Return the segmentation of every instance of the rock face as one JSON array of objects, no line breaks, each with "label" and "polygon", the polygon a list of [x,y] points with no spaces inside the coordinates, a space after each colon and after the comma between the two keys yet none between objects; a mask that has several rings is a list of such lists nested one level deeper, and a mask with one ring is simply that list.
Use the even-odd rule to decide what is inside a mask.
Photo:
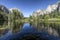
[{"label": "rock face", "polygon": [[13,9],[14,10],[18,12],[20,12],[19,16],[20,14],[23,18],[24,17],[21,11],[19,10],[21,9],[16,8],[12,8],[8,10],[12,13],[13,13]]},{"label": "rock face", "polygon": [[[9,14],[9,10],[4,5],[0,5],[0,25],[3,25],[6,24],[6,23],[9,24],[7,23],[8,21],[7,21],[8,20],[8,17],[7,17],[8,15],[7,14]],[[5,22],[7,22],[5,23]]]},{"label": "rock face", "polygon": [[47,10],[46,8],[46,13],[51,13],[51,12],[56,10],[57,9],[57,5],[55,4],[51,5],[48,5]]},{"label": "rock face", "polygon": [[36,16],[43,15],[43,10],[39,9],[40,10],[35,11],[32,15],[36,17]]},{"label": "rock face", "polygon": [[59,11],[60,13],[60,1],[56,4],[58,4],[57,11]]},{"label": "rock face", "polygon": [[58,3],[50,5],[49,4],[45,10],[38,9],[37,11],[33,12],[32,16],[33,16],[37,17],[35,16],[40,15],[48,14],[56,10],[60,12],[60,2],[58,2]]},{"label": "rock face", "polygon": [[5,7],[6,6],[0,5],[0,11],[4,12],[5,13],[9,14],[9,10]]},{"label": "rock face", "polygon": [[[52,12],[56,11],[60,12],[60,2],[59,2],[56,4],[48,5],[46,9],[44,10],[39,9],[39,10],[36,11],[31,15],[35,17],[46,14],[50,14]],[[47,27],[41,26],[42,27],[38,28],[40,32],[40,29],[44,30],[42,31],[46,31],[51,35],[53,35],[58,37],[59,35],[59,34],[56,29],[55,29],[51,27]],[[39,27],[39,26],[38,25],[38,27]]]},{"label": "rock face", "polygon": [[0,31],[0,36],[4,34],[6,34],[4,33],[8,30],[5,28],[6,29],[1,29],[3,27],[9,26],[8,25],[8,15],[6,14],[9,14],[9,10],[3,5],[0,5]]},{"label": "rock face", "polygon": [[12,8],[10,9],[11,15],[10,17],[12,18],[9,20],[13,20],[9,22],[12,24],[10,24],[12,33],[18,33],[22,28],[22,22],[19,21],[23,18],[23,15],[19,9],[17,8]]}]

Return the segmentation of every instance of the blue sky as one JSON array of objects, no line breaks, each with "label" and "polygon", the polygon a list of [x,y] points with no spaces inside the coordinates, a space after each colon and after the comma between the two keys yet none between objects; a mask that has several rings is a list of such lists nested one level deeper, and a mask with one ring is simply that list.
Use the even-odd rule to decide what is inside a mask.
[{"label": "blue sky", "polygon": [[14,8],[15,7],[21,10],[21,11],[25,17],[27,17],[33,13],[33,11],[35,11],[39,9],[44,9],[42,10],[46,9],[46,8],[49,4],[53,4],[57,2],[59,0],[0,0],[0,4],[3,5],[4,5],[8,8],[11,9],[9,8]]}]

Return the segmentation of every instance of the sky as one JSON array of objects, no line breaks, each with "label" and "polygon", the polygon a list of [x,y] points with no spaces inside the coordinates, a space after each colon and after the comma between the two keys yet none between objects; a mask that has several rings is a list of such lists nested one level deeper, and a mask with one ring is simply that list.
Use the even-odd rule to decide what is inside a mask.
[{"label": "sky", "polygon": [[0,0],[0,4],[6,6],[8,9],[13,8],[17,8],[22,12],[25,17],[29,17],[29,15],[30,15],[35,11],[39,9],[43,9],[42,10],[46,9],[46,8],[48,5],[56,3],[58,0]]}]

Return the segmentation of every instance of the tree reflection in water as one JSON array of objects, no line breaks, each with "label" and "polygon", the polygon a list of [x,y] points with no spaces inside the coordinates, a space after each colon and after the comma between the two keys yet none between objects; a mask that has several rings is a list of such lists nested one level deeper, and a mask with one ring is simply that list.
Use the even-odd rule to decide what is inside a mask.
[{"label": "tree reflection in water", "polygon": [[23,26],[22,30],[18,33],[14,34],[8,34],[10,35],[5,34],[7,35],[1,38],[0,39],[1,40],[60,40],[59,38],[53,36],[48,34],[49,33],[43,32],[39,32],[35,29],[31,27],[28,23],[25,23]]}]

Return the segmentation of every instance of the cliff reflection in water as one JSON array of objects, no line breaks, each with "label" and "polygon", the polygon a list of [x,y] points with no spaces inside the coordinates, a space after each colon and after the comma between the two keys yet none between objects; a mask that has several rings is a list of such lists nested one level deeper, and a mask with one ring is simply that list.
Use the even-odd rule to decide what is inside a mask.
[{"label": "cliff reflection in water", "polygon": [[[33,40],[31,39],[38,40],[60,40],[59,37],[60,39],[60,10],[59,12],[60,8],[60,2],[57,3],[58,6],[55,8],[57,9],[53,8],[50,9],[56,9],[54,11],[50,12],[48,12],[49,10],[45,13],[44,14],[44,10],[38,10],[33,12],[32,15],[31,15],[28,17],[24,17],[23,13],[17,8],[13,8],[10,10],[8,10],[5,6],[1,5],[0,6],[0,40],[29,40],[27,39]],[[48,9],[50,8],[49,6]],[[51,6],[53,6],[52,4]]]},{"label": "cliff reflection in water", "polygon": [[59,38],[53,36],[48,34],[47,32],[39,32],[34,28],[31,27],[29,23],[24,23],[23,27],[20,32],[19,30],[19,33],[17,33],[13,34],[12,32],[5,33],[7,34],[2,37],[0,37],[0,40],[33,40],[31,39],[36,40],[59,40]]},{"label": "cliff reflection in water", "polygon": [[30,24],[34,27],[32,28],[36,28],[38,31],[45,32],[46,32],[50,35],[52,35],[56,37],[60,37],[60,24],[56,23],[47,23],[41,22],[37,23],[34,22]]}]

